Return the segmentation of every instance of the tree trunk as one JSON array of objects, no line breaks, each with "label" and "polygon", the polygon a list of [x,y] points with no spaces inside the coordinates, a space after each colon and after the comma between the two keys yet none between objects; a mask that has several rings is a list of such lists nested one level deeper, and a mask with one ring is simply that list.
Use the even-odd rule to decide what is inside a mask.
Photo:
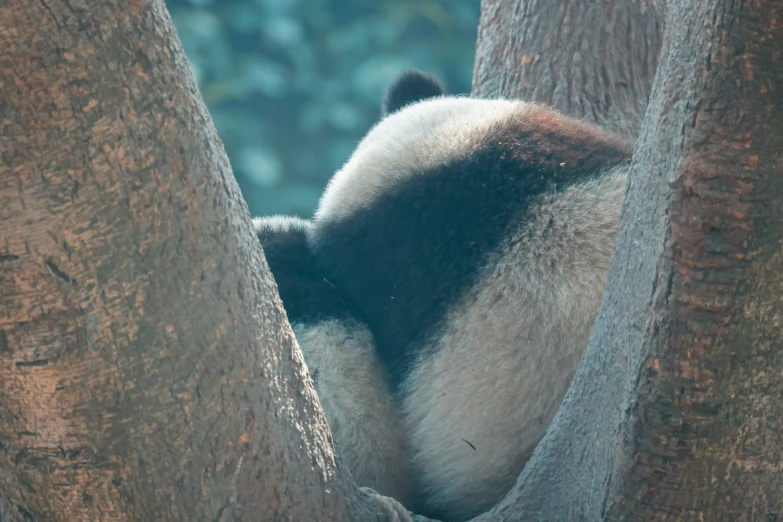
[{"label": "tree trunk", "polygon": [[[0,6],[0,221],[0,520],[411,520],[396,502],[357,490],[333,453],[329,432],[249,222],[249,216],[161,1],[5,0]],[[783,103],[783,8],[778,1],[681,0],[672,7],[649,113],[636,153],[605,300],[584,359],[558,415],[513,490],[499,506],[479,520],[775,520],[783,507],[783,475],[779,454],[783,436],[783,362],[776,327],[783,318],[781,258],[783,254]],[[616,1],[504,2],[485,0],[473,91],[538,100],[621,131],[635,132],[648,96],[661,25],[655,12]]]},{"label": "tree trunk", "polygon": [[632,136],[638,135],[655,72],[662,31],[662,0],[512,0],[483,0],[473,78],[473,94],[480,97],[504,97],[542,102],[576,118],[585,118],[605,127]]},{"label": "tree trunk", "polygon": [[250,223],[249,216],[208,113],[204,107],[162,1],[7,0],[0,3],[0,323],[0,520],[86,521],[91,520],[384,520],[408,516],[394,502],[359,492],[333,455],[329,432]]},{"label": "tree trunk", "polygon": [[679,520],[740,521],[777,520],[783,509],[783,470],[780,453],[783,442],[783,353],[778,339],[783,318],[783,271],[783,156],[783,5],[777,0],[680,0],[670,8],[661,59],[647,117],[635,156],[604,302],[585,355],[563,405],[511,494],[490,514],[479,520]]}]

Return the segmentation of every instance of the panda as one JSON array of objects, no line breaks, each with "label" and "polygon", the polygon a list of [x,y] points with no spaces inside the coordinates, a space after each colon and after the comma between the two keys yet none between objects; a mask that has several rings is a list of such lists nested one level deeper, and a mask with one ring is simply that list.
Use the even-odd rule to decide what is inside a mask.
[{"label": "panda", "polygon": [[[392,83],[383,101],[382,116],[326,187],[313,218],[307,222],[278,217],[259,220],[259,238],[269,261],[272,235],[296,235],[297,247],[269,264],[320,396],[337,444],[357,482],[398,499],[410,509],[439,520],[464,521],[489,509],[508,492],[555,414],[579,362],[601,302],[619,217],[634,142],[525,101],[448,96],[433,77],[411,70]],[[401,480],[411,485],[397,496],[389,493]],[[281,271],[300,271],[295,281]]]}]

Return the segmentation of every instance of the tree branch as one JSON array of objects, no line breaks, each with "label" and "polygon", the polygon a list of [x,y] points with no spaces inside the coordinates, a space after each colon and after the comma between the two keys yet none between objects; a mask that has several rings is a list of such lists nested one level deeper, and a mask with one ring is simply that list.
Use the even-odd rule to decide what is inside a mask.
[{"label": "tree branch", "polygon": [[634,136],[638,135],[655,73],[663,26],[662,6],[654,2],[626,0],[601,0],[594,2],[579,0],[543,0],[515,1],[483,0],[473,79],[473,94],[480,97],[505,97],[540,102],[552,106],[570,116],[590,120],[606,128]]}]

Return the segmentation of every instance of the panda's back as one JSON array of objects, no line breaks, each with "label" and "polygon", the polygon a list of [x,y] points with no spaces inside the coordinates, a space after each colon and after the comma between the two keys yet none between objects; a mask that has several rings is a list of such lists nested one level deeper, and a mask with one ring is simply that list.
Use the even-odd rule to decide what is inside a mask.
[{"label": "panda's back", "polygon": [[373,332],[381,362],[386,366],[401,402],[423,504],[416,509],[443,519],[464,520],[489,508],[509,489],[557,410],[579,360],[598,309],[613,246],[632,145],[597,128],[560,115],[538,105],[512,101],[445,97],[413,104],[385,118],[368,135],[325,192],[316,215],[311,246],[324,277],[347,293]]},{"label": "panda's back", "polygon": [[381,357],[398,385],[429,340],[444,328],[447,314],[479,283],[479,272],[505,249],[504,243],[523,225],[535,218],[529,212],[544,196],[593,179],[627,160],[630,154],[627,144],[592,127],[573,121],[536,105],[513,101],[445,97],[412,105],[382,120],[365,138],[345,166],[330,182],[316,214],[314,251],[328,280],[346,291],[363,312],[374,333]]}]

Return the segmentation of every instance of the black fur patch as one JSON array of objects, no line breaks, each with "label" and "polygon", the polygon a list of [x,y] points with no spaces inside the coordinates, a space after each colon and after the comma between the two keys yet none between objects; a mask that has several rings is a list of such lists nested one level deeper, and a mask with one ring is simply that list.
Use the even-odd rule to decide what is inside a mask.
[{"label": "black fur patch", "polygon": [[398,110],[406,105],[429,98],[440,96],[445,93],[445,90],[440,82],[436,78],[421,71],[413,69],[405,72],[396,78],[387,91],[382,102],[382,116],[385,116]]},{"label": "black fur patch", "polygon": [[475,282],[479,270],[525,216],[529,206],[541,195],[593,177],[605,169],[629,161],[632,146],[591,126],[558,116],[541,107],[530,111],[529,119],[515,127],[497,126],[460,159],[419,173],[373,200],[372,204],[341,220],[319,224],[313,236],[313,250],[326,277],[343,290],[362,312],[374,335],[381,358],[389,368],[394,384],[398,386],[423,345],[444,326],[445,315]]},{"label": "black fur patch", "polygon": [[356,317],[345,296],[317,270],[308,243],[308,237],[311,227],[311,222],[291,217],[273,216],[255,220],[256,234],[259,239],[268,264],[277,284],[279,293],[290,322],[298,322],[311,324],[323,319]]}]

